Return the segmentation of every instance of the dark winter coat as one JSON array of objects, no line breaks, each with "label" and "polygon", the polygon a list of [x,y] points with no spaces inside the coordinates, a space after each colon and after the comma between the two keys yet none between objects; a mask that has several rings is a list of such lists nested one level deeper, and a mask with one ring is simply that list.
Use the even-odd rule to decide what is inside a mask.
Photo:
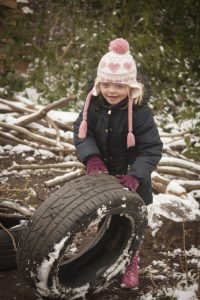
[{"label": "dark winter coat", "polygon": [[87,120],[88,127],[87,132],[87,138],[82,140],[78,138],[78,132],[80,124],[82,120],[82,112],[79,116],[74,124],[74,142],[76,147],[78,158],[84,163],[86,163],[89,156],[96,154],[100,155],[107,167],[109,174],[113,175],[129,173],[137,177],[140,183],[139,187],[137,190],[138,194],[143,198],[146,204],[152,203],[151,173],[157,165],[161,157],[162,145],[157,128],[154,121],[151,110],[147,104],[140,106],[133,106],[133,132],[135,136],[136,146],[127,149],[127,139],[128,125],[127,110],[128,98],[115,105],[110,105],[101,95],[97,97],[93,96],[90,102]]}]

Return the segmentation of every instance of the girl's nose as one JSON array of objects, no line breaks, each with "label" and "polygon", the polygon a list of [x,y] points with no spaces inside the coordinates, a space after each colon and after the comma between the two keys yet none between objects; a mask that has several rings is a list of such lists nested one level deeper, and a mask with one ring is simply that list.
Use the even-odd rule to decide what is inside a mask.
[{"label": "girl's nose", "polygon": [[109,87],[109,92],[111,93],[115,93],[115,89],[114,85],[111,84]]}]

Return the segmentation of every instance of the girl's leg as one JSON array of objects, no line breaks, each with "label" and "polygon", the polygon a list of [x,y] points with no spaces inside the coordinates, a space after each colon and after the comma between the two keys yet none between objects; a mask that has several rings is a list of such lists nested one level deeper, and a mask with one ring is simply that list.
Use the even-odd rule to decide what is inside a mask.
[{"label": "girl's leg", "polygon": [[138,252],[131,260],[124,273],[122,279],[121,287],[128,288],[133,288],[138,287],[139,283],[138,268]]}]

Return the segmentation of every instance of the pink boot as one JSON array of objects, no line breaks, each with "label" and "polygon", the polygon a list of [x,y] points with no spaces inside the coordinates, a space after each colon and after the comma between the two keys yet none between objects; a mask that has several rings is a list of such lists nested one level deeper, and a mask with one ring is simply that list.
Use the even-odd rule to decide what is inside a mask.
[{"label": "pink boot", "polygon": [[131,260],[131,261],[127,267],[124,274],[123,275],[122,280],[121,287],[126,288],[133,288],[138,287],[139,283],[138,272],[138,256],[134,256]]}]

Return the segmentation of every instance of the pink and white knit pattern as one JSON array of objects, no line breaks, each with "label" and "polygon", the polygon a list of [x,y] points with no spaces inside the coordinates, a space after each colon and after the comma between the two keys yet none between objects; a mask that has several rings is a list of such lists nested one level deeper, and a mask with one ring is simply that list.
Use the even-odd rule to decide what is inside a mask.
[{"label": "pink and white knit pattern", "polygon": [[99,63],[97,73],[97,77],[99,82],[112,82],[126,84],[128,85],[136,82],[137,71],[136,64],[132,56],[129,52],[129,45],[127,41],[121,38],[119,38],[112,41],[109,46],[109,52],[104,55],[101,59]]}]

